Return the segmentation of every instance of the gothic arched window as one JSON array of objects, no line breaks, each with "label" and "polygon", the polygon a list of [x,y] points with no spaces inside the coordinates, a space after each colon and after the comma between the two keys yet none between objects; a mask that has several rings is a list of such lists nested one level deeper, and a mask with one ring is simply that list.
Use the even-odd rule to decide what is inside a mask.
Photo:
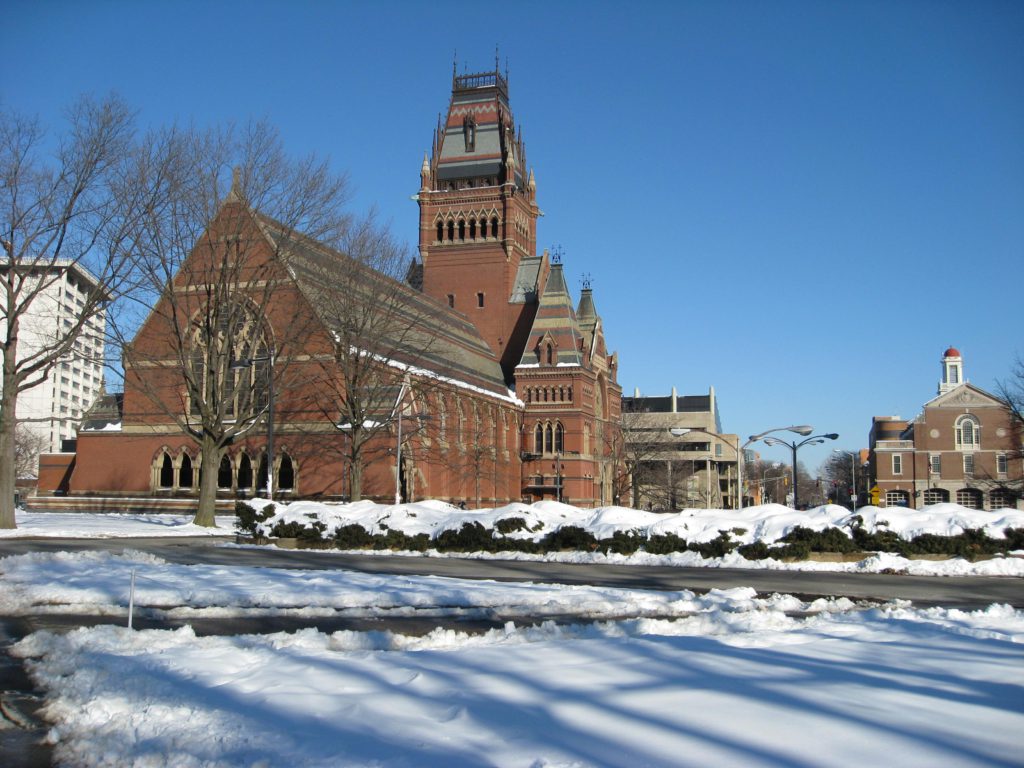
[{"label": "gothic arched window", "polygon": [[278,470],[278,479],[277,488],[283,491],[294,489],[294,482],[295,478],[293,462],[287,453],[282,453]]},{"label": "gothic arched window", "polygon": [[173,487],[174,481],[174,467],[170,456],[167,452],[163,452],[160,465],[159,478],[159,487],[164,489]]},{"label": "gothic arched window", "polygon": [[436,240],[439,242],[443,241],[444,237],[444,225],[442,221],[438,221],[436,227]]},{"label": "gothic arched window", "polygon": [[553,430],[550,424],[548,424],[545,429],[545,453],[551,453],[553,450]]},{"label": "gothic arched window", "polygon": [[561,424],[557,423],[555,428],[554,439],[554,452],[560,454],[564,452],[564,430]]},{"label": "gothic arched window", "polygon": [[544,451],[544,435],[543,426],[538,423],[535,430],[535,439],[534,452],[541,455]]},{"label": "gothic arched window", "polygon": [[447,239],[450,241],[454,241],[455,237],[454,236],[454,220],[449,220],[447,223]]},{"label": "gothic arched window", "polygon": [[267,405],[269,386],[270,335],[265,325],[265,318],[256,305],[241,295],[228,295],[195,314],[191,321],[191,350],[186,367],[187,390],[190,412],[194,417],[206,412],[216,418],[245,420],[256,418]]},{"label": "gothic arched window", "polygon": [[491,237],[498,238],[498,217],[491,217]]},{"label": "gothic arched window", "polygon": [[224,455],[220,462],[218,470],[218,488],[223,489],[231,489],[233,477],[231,462],[228,456]]},{"label": "gothic arched window", "polygon": [[184,489],[191,489],[193,482],[193,466],[191,458],[187,453],[183,453],[181,457],[181,462],[178,475],[178,487]]},{"label": "gothic arched window", "polygon": [[240,491],[251,489],[253,484],[253,477],[252,464],[248,454],[243,452],[240,456],[238,466],[238,473],[237,486]]}]

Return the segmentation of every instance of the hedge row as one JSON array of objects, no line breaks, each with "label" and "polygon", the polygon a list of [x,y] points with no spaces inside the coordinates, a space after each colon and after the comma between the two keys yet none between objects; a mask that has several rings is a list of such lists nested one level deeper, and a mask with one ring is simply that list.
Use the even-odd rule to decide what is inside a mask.
[{"label": "hedge row", "polygon": [[[772,545],[761,542],[742,544],[732,539],[732,535],[743,536],[745,529],[722,530],[717,538],[707,542],[689,542],[673,534],[646,536],[640,531],[615,532],[610,538],[598,539],[585,529],[574,526],[561,527],[536,541],[509,537],[510,532],[530,530],[522,517],[499,520],[493,530],[477,522],[467,522],[458,530],[445,530],[432,539],[425,533],[410,535],[392,529],[374,535],[357,523],[341,526],[328,534],[326,525],[310,514],[308,522],[276,523],[269,532],[271,537],[292,538],[342,549],[357,549],[459,552],[519,552],[539,554],[564,550],[591,551],[628,555],[640,551],[655,554],[695,551],[706,557],[720,557],[735,551],[747,559],[805,559],[813,552],[845,553],[863,551],[883,551],[902,555],[939,554],[960,556],[966,559],[1024,549],[1024,529],[1004,529],[1005,539],[992,539],[981,530],[969,530],[957,536],[920,535],[910,540],[901,539],[896,533],[887,531],[870,533],[857,524],[849,535],[837,527],[819,531],[798,527]],[[244,502],[237,502],[238,529],[254,536],[258,534],[257,525],[271,518],[275,512],[274,505],[266,505],[260,513]]]}]

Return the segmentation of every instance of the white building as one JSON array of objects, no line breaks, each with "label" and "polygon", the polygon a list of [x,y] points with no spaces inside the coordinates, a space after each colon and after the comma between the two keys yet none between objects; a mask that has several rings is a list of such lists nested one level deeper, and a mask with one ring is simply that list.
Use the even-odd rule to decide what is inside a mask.
[{"label": "white building", "polygon": [[[83,414],[102,392],[106,311],[101,306],[86,322],[70,353],[53,366],[45,380],[20,394],[17,403],[17,415],[20,425],[43,437],[43,452],[60,452],[62,440],[75,439],[78,424]],[[24,361],[55,343],[73,329],[99,284],[96,278],[83,267],[71,262],[60,260],[33,265],[30,279],[44,284],[21,317],[17,360]],[[0,315],[0,337],[6,333],[7,318]],[[27,282],[22,290],[22,295],[29,295],[31,291]],[[0,270],[8,270],[8,265],[0,265]]]}]

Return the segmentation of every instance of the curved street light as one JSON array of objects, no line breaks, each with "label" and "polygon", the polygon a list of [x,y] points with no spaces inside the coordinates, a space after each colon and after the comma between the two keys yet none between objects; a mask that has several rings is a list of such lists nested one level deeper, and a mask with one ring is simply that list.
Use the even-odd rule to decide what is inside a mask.
[{"label": "curved street light", "polygon": [[826,439],[831,440],[835,440],[839,438],[839,433],[828,433],[810,436],[799,442],[790,442],[774,437],[766,437],[764,440],[765,444],[770,446],[781,445],[789,447],[792,452],[792,463],[794,498],[793,509],[799,509],[799,496],[797,466],[797,452],[799,448],[808,445],[814,445],[824,443]]},{"label": "curved street light", "polygon": [[[689,432],[700,432],[720,439],[736,451],[737,465],[737,509],[743,510],[743,454],[747,447],[753,443],[763,439],[774,432],[789,431],[803,436],[810,435],[814,428],[809,425],[793,425],[785,427],[770,429],[755,435],[751,435],[742,446],[732,444],[722,436],[701,428],[673,428],[669,430],[671,434],[678,437]],[[794,488],[795,486],[795,473],[794,475]]]}]

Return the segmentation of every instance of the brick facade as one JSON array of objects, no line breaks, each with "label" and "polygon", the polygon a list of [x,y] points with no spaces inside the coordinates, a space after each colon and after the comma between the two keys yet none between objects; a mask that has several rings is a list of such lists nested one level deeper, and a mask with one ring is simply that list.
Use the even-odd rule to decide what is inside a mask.
[{"label": "brick facade", "polygon": [[[428,318],[437,347],[407,362],[410,394],[397,400],[402,421],[401,464],[396,461],[397,421],[369,446],[362,496],[383,501],[393,499],[397,482],[403,501],[432,498],[484,507],[551,497],[582,506],[613,503],[614,437],[619,429],[621,392],[616,381],[617,358],[607,352],[602,324],[588,287],[577,310],[568,301],[560,266],[536,252],[536,184],[525,168],[525,151],[515,132],[504,79],[496,72],[455,78],[449,111],[420,172],[420,265],[409,274],[412,285],[393,288],[421,318]],[[346,499],[350,486],[344,454],[346,434],[314,404],[324,382],[341,387],[341,371],[334,368],[337,336],[318,301],[312,258],[338,264],[347,257],[293,235],[273,232],[273,223],[231,198],[174,279],[174,290],[184,297],[177,309],[158,303],[138,332],[126,361],[125,393],[103,399],[82,424],[70,477],[64,471],[59,489],[70,497],[98,497],[187,499],[198,493],[201,458],[196,441],[183,432],[174,416],[189,406],[168,328],[203,310],[204,295],[195,279],[218,263],[214,245],[241,238],[251,246],[239,285],[274,283],[274,291],[252,297],[275,359],[289,361],[286,374],[274,373],[274,485],[280,498]],[[220,499],[245,498],[265,485],[268,436],[263,422],[231,443],[217,470]],[[545,358],[541,339],[562,344],[558,361]],[[559,307],[558,321],[540,320],[539,307]],[[42,495],[59,490],[56,481],[39,485]]]},{"label": "brick facade", "polygon": [[877,487],[880,506],[907,506],[918,508],[934,503],[951,502],[978,509],[1020,508],[1019,489],[1024,470],[1019,444],[1006,409],[997,398],[964,380],[962,358],[958,350],[951,348],[942,357],[943,374],[937,396],[924,405],[921,414],[910,422],[895,417],[874,417],[869,437],[871,474]]}]

